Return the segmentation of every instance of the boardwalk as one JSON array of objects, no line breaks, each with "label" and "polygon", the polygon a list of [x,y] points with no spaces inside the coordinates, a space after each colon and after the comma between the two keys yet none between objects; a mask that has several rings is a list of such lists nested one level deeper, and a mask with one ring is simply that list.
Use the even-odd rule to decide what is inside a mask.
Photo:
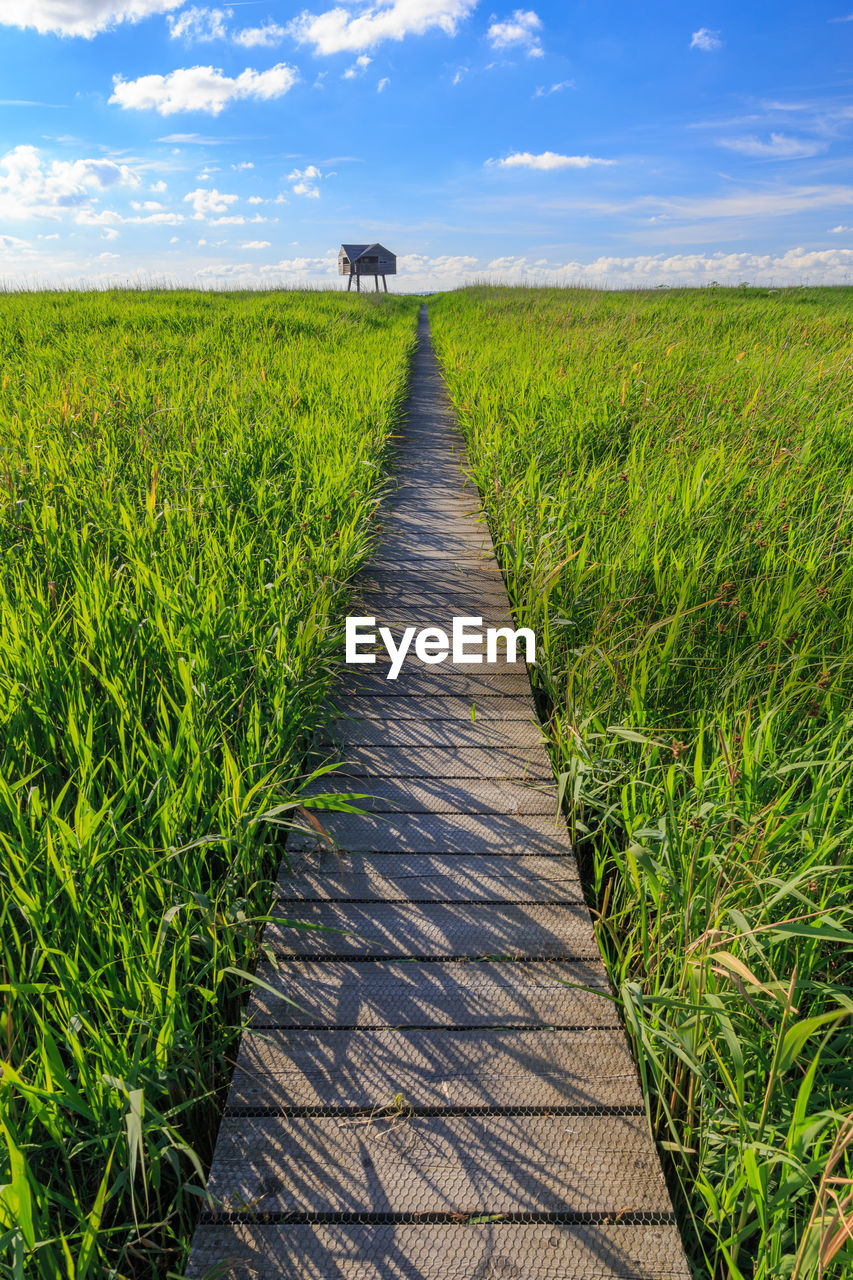
[{"label": "boardwalk", "polygon": [[[345,763],[340,790],[369,793],[365,815],[325,815],[334,850],[293,835],[278,885],[277,920],[267,926],[259,976],[208,1184],[218,1208],[203,1215],[187,1273],[247,1280],[521,1280],[688,1280],[689,1275],[625,1038],[619,1027],[571,853],[524,666],[423,666],[413,659],[391,683],[380,665],[348,668],[329,735]],[[422,318],[407,427],[397,457],[398,486],[388,508],[380,551],[362,581],[362,610],[390,626],[449,626],[453,614],[481,615],[487,625],[511,625],[508,602],[486,528],[477,518],[478,492],[463,480],[461,447]],[[288,918],[327,927],[310,932],[291,927]]]}]

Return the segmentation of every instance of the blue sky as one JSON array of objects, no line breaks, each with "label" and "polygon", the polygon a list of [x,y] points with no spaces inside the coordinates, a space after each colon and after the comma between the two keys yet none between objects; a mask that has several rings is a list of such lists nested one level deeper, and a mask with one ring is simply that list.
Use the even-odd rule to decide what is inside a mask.
[{"label": "blue sky", "polygon": [[400,255],[396,289],[447,288],[473,278],[629,284],[753,281],[831,283],[853,279],[853,94],[853,0],[836,3],[564,3],[542,0],[531,7],[462,0],[242,0],[212,5],[171,0],[0,0],[0,281],[31,284],[155,280],[204,285],[337,283],[335,255],[341,240],[380,240]]}]

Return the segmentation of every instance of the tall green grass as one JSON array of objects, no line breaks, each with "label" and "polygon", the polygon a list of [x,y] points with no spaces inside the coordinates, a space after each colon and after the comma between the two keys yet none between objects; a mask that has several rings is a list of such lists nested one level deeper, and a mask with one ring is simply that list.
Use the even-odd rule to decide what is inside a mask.
[{"label": "tall green grass", "polygon": [[853,290],[710,290],[631,294],[476,288],[430,301],[436,347],[461,419],[519,621],[535,628],[539,644],[537,680],[609,970],[619,988],[655,1132],[663,1151],[696,1274],[728,1280],[850,1276],[853,1265],[853,1038],[853,560]]},{"label": "tall green grass", "polygon": [[404,394],[418,305],[415,301],[300,294],[231,295],[104,293],[0,297],[0,1054],[0,1275],[11,1277],[153,1276],[179,1266],[199,1199],[246,982],[276,863],[275,829],[263,816],[290,802],[307,735],[328,682],[349,580],[368,546],[386,444]]}]

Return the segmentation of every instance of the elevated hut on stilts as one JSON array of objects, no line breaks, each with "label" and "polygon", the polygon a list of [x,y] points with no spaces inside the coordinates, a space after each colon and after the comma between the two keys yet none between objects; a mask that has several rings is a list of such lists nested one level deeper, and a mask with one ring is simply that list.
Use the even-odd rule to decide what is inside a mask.
[{"label": "elevated hut on stilts", "polygon": [[381,275],[385,292],[388,292],[386,276],[396,274],[396,256],[378,242],[372,244],[342,244],[338,255],[339,273],[348,277],[347,292],[351,289],[353,277],[356,281],[357,291],[361,291],[361,277],[366,276],[375,278],[375,292],[379,292],[379,279]]}]

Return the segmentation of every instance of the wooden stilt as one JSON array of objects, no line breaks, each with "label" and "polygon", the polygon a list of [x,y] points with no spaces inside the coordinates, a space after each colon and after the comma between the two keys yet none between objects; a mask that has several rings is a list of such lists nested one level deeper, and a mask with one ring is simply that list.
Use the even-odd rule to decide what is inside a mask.
[{"label": "wooden stilt", "polygon": [[356,275],[357,287],[357,292],[359,292],[359,294],[361,290],[360,281],[360,273]]},{"label": "wooden stilt", "polygon": [[382,279],[385,293],[388,293],[387,278],[383,273]]},{"label": "wooden stilt", "polygon": [[348,293],[351,289],[352,281],[352,274],[350,273],[348,277],[348,282],[347,289]]},{"label": "wooden stilt", "polygon": [[374,276],[375,286],[375,292],[379,293],[379,279],[378,274]]}]

